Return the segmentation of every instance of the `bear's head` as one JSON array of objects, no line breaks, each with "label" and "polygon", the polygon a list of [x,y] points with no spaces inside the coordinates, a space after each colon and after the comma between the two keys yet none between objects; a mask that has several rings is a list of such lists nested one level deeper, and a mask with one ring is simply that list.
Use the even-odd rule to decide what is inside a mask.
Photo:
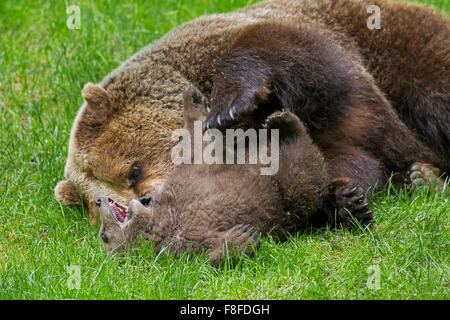
[{"label": "bear's head", "polygon": [[[179,75],[174,75],[177,80],[175,84],[169,75],[160,83],[147,84],[130,80],[129,84],[123,81],[114,81],[114,75],[99,85],[88,83],[81,92],[85,102],[80,109],[72,127],[65,173],[66,180],[59,182],[55,189],[56,199],[64,205],[82,204],[87,208],[91,221],[96,225],[98,217],[98,209],[94,202],[96,198],[108,196],[122,203],[150,194],[159,188],[173,165],[170,158],[170,151],[174,144],[171,140],[172,131],[182,126],[181,95],[186,84]],[[168,94],[164,97],[158,96],[163,92]]]}]

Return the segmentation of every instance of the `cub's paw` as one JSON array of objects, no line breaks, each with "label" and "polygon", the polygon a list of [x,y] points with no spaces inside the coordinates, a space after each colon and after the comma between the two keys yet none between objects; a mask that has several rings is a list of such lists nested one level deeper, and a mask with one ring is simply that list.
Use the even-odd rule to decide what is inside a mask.
[{"label": "cub's paw", "polygon": [[440,170],[430,164],[417,162],[411,165],[408,170],[406,174],[407,183],[411,188],[415,188],[419,186],[430,186],[434,188],[440,188],[444,187],[444,181],[440,177]]},{"label": "cub's paw", "polygon": [[370,209],[367,197],[366,197],[362,188],[354,185],[346,179],[335,179],[332,183],[332,187],[335,203],[335,207],[337,210],[337,215],[335,218],[335,224],[342,224],[346,226],[351,226],[355,219],[363,226],[367,226],[373,222],[373,214]]},{"label": "cub's paw", "polygon": [[258,236],[258,232],[250,225],[244,225],[240,224],[235,226],[226,232],[224,239],[228,250],[235,248],[239,252],[244,254],[251,257],[254,253],[254,251],[258,249],[260,245],[260,241]]},{"label": "cub's paw", "polygon": [[260,240],[257,232],[253,226],[238,224],[222,234],[220,238],[211,249],[210,254],[210,260],[212,264],[217,266],[223,263],[224,260],[228,257],[234,259],[240,255],[243,254],[250,257],[260,248]]},{"label": "cub's paw", "polygon": [[264,128],[269,129],[279,129],[279,134],[280,140],[284,140],[286,138],[292,137],[301,136],[307,132],[305,128],[299,119],[296,115],[290,112],[286,111],[277,111],[269,116],[264,124]]}]

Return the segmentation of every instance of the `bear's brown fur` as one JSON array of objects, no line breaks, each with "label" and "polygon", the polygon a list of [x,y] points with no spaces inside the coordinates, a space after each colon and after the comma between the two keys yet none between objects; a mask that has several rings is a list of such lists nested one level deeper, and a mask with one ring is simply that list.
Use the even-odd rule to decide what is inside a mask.
[{"label": "bear's brown fur", "polygon": [[[55,190],[56,199],[65,204],[72,204],[78,200],[77,186],[94,222],[98,212],[94,199],[106,194],[123,203],[151,192],[163,182],[173,165],[170,160],[170,151],[174,144],[170,139],[172,131],[182,126],[181,94],[188,83],[196,85],[207,97],[210,93],[215,66],[231,49],[232,44],[245,28],[253,24],[271,20],[295,26],[299,25],[324,30],[343,47],[356,49],[363,67],[374,76],[375,83],[384,91],[403,121],[412,129],[435,151],[448,156],[448,132],[449,54],[449,19],[439,13],[420,5],[376,0],[353,1],[345,0],[274,0],[260,3],[235,12],[198,18],[172,31],[161,39],[143,49],[110,74],[98,85],[88,85],[83,91],[86,102],[79,111],[72,128],[65,174],[67,180],[59,183]],[[365,24],[369,16],[366,10],[371,3],[381,6],[381,30],[369,30]],[[359,122],[351,122],[352,133],[366,128],[357,128]],[[348,158],[353,159],[354,150],[347,150]],[[324,152],[327,157],[334,155],[330,148]],[[378,139],[361,134],[359,139]],[[383,149],[385,143],[381,140],[377,148]],[[364,116],[361,114],[353,114],[352,119]],[[316,133],[315,141],[322,138]],[[382,123],[384,115],[379,115]]]},{"label": "bear's brown fur", "polygon": [[[266,129],[278,129],[280,138],[279,171],[274,175],[260,175],[260,164],[237,164],[209,165],[183,164],[178,166],[168,176],[157,202],[150,207],[146,207],[136,200],[131,201],[128,209],[119,206],[110,198],[106,197],[98,199],[102,223],[100,234],[107,251],[120,251],[124,244],[133,245],[141,234],[146,239],[152,239],[157,252],[167,245],[171,252],[178,255],[187,250],[197,251],[208,248],[211,261],[216,265],[222,261],[224,247],[233,245],[240,251],[250,256],[253,247],[258,247],[257,231],[263,235],[270,233],[281,240],[286,232],[294,232],[305,229],[315,218],[323,204],[328,192],[328,178],[323,157],[296,116],[288,112],[279,112],[270,116],[265,123]],[[206,111],[200,113],[201,105],[194,105],[192,89],[187,89],[185,96],[185,128],[193,128],[193,121],[206,118]]]}]

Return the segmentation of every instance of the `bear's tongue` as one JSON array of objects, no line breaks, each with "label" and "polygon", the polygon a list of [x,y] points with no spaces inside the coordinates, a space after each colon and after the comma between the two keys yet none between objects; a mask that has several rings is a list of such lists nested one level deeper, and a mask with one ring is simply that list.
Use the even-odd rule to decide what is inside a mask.
[{"label": "bear's tongue", "polygon": [[108,202],[110,207],[111,212],[116,220],[120,223],[123,224],[125,221],[127,217],[129,212],[128,207],[121,205],[116,202],[110,198],[108,198]]}]

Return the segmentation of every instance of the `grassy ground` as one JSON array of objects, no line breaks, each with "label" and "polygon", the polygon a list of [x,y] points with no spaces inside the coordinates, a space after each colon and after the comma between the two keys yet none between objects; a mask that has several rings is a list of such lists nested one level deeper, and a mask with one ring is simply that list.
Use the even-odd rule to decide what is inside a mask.
[{"label": "grassy ground", "polygon": [[[98,229],[91,225],[80,209],[60,206],[53,197],[53,187],[62,178],[71,124],[82,101],[80,91],[87,81],[97,82],[139,49],[181,23],[203,14],[230,11],[256,1],[237,0],[137,1],[132,4],[124,4],[120,1],[101,2],[81,1],[81,30],[69,30],[66,26],[66,7],[74,2],[56,1],[24,1],[2,0],[0,4],[0,171],[3,178],[0,183],[0,299],[58,299],[65,298],[88,299],[119,299],[126,298],[165,299],[268,298],[291,299],[449,299],[449,198],[438,194],[415,193],[411,197],[388,188],[372,204],[377,220],[373,231],[351,233],[341,230],[319,232],[293,237],[287,243],[277,244],[268,238],[254,259],[243,259],[235,268],[213,269],[202,256],[190,257],[186,256],[179,260],[153,254],[150,247],[142,249],[139,255],[126,257],[121,260],[109,257],[101,250],[97,236]],[[68,266],[80,266],[80,289],[73,288]],[[449,0],[433,0],[432,4],[448,13]]]}]

